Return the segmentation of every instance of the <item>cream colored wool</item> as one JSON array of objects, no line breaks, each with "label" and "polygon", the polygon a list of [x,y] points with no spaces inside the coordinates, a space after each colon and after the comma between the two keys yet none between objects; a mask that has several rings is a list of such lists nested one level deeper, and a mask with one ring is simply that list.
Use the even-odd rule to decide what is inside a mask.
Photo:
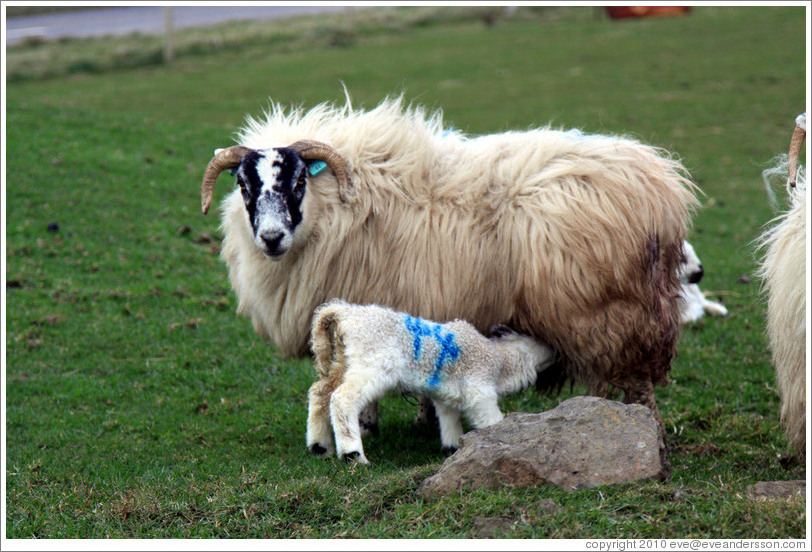
[{"label": "cream colored wool", "polygon": [[[778,392],[781,398],[780,419],[791,447],[800,455],[805,455],[806,447],[806,274],[806,213],[807,207],[805,170],[801,166],[795,188],[788,188],[790,203],[789,209],[776,218],[757,242],[764,252],[760,267],[760,275],[763,279],[764,291],[768,299],[767,308],[767,332],[771,348]],[[782,163],[777,172],[786,174],[786,163]]]},{"label": "cream colored wool", "polygon": [[549,344],[560,353],[567,377],[587,384],[594,394],[605,393],[609,384],[625,391],[625,401],[644,403],[656,411],[652,387],[666,382],[679,330],[677,271],[681,247],[695,202],[694,189],[680,163],[662,151],[623,137],[588,135],[545,128],[467,138],[456,133],[444,137],[441,114],[403,105],[402,99],[387,99],[370,111],[352,108],[348,100],[342,108],[324,104],[306,112],[274,106],[263,119],[249,119],[236,141],[250,148],[280,147],[305,138],[330,143],[347,161],[352,188],[347,204],[339,201],[336,179],[329,170],[310,178],[303,205],[304,220],[296,230],[292,249],[278,261],[268,260],[255,247],[241,196],[237,189],[224,201],[222,257],[228,265],[230,282],[239,299],[238,312],[251,318],[257,333],[273,341],[284,355],[304,356],[308,353],[309,321],[316,306],[334,297],[361,304],[375,303],[442,322],[458,318],[471,321],[481,332],[500,322]]},{"label": "cream colored wool", "polygon": [[517,392],[534,382],[537,375],[554,361],[555,355],[551,349],[530,337],[513,333],[500,337],[486,338],[467,322],[458,320],[441,325],[376,305],[355,305],[335,300],[318,307],[313,317],[311,340],[318,380],[310,387],[306,442],[309,450],[319,455],[337,454],[340,458],[357,454],[357,460],[366,464],[358,419],[361,410],[393,391],[429,397],[434,403],[439,419],[442,446],[447,449],[457,449],[463,430],[460,415],[464,413],[474,428],[488,427],[504,418],[498,406],[498,396]]}]

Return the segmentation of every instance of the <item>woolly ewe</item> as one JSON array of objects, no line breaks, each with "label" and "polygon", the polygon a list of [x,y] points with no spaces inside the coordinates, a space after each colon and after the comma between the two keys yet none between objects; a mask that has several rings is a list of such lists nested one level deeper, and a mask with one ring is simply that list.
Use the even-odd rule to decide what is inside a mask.
[{"label": "woolly ewe", "polygon": [[307,112],[274,106],[263,120],[250,119],[238,136],[239,146],[220,151],[209,164],[202,187],[204,211],[211,204],[215,178],[225,169],[236,169],[238,187],[224,200],[222,256],[228,266],[230,282],[239,299],[238,312],[251,318],[256,332],[274,342],[283,355],[307,356],[310,320],[315,307],[333,297],[360,304],[374,303],[442,322],[457,318],[468,320],[482,332],[499,322],[548,344],[560,355],[561,363],[545,372],[585,383],[592,393],[605,394],[609,385],[624,391],[624,401],[644,404],[656,411],[653,386],[666,383],[680,327],[677,269],[695,195],[681,164],[662,151],[627,138],[545,128],[468,138],[459,133],[446,134],[440,113],[427,116],[421,108],[403,107],[401,99],[387,99],[371,111],[322,104]]}]

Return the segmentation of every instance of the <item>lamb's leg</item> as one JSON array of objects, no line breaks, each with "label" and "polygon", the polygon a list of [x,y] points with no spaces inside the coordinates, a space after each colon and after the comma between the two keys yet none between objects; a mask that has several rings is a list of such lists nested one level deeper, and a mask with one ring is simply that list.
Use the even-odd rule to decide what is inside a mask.
[{"label": "lamb's leg", "polygon": [[349,372],[345,373],[343,382],[333,391],[330,401],[330,415],[335,438],[337,456],[342,459],[353,459],[361,463],[369,463],[364,454],[359,419],[359,415],[364,406],[376,401],[384,394],[385,390],[379,390],[379,382],[370,376],[368,370],[357,374]]},{"label": "lamb's leg", "polygon": [[501,421],[504,417],[498,406],[498,394],[494,391],[488,391],[478,390],[469,402],[469,406],[466,409],[466,413],[472,425],[476,428],[480,428],[487,427]]},{"label": "lamb's leg", "polygon": [[330,382],[326,380],[317,380],[310,388],[308,392],[308,411],[306,441],[308,450],[316,456],[328,456],[334,453],[332,430],[330,424],[330,413],[329,409],[330,397]]},{"label": "lamb's leg", "polygon": [[461,414],[460,410],[440,402],[434,402],[434,408],[439,419],[441,444],[443,452],[452,453],[459,448],[460,438],[463,433],[463,429],[461,421]]}]

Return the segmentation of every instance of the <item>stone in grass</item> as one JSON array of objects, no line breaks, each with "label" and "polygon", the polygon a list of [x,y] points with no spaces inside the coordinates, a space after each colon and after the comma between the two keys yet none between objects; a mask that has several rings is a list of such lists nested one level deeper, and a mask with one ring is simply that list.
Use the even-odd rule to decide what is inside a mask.
[{"label": "stone in grass", "polygon": [[806,493],[806,481],[802,480],[789,480],[787,481],[761,481],[747,487],[747,494],[750,498],[758,500],[779,499],[789,499],[799,495],[804,497]]},{"label": "stone in grass", "polygon": [[471,538],[494,538],[500,534],[508,533],[516,526],[516,520],[504,517],[475,517],[471,533]]},{"label": "stone in grass", "polygon": [[641,405],[629,405],[594,397],[577,397],[565,401],[552,410],[540,413],[511,413],[497,424],[467,433],[462,437],[460,449],[446,460],[439,471],[422,482],[418,490],[419,495],[429,497],[453,493],[463,489],[492,488],[546,484],[573,490],[656,478],[667,479],[670,473],[662,430],[651,410]]},{"label": "stone in grass", "polygon": [[[501,536],[509,536],[515,529],[519,523],[527,523],[523,516],[519,520],[507,517],[478,517],[474,518],[470,534],[471,538],[487,539],[494,538]],[[563,511],[561,507],[551,499],[543,499],[534,506],[543,514],[550,515]]]}]

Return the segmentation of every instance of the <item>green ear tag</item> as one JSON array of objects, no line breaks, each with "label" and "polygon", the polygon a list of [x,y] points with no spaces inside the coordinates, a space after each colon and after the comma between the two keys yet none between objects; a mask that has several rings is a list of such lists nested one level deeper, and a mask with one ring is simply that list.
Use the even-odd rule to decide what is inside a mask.
[{"label": "green ear tag", "polygon": [[316,176],[322,172],[326,169],[327,165],[324,161],[315,161],[308,166],[309,172],[311,176]]}]

